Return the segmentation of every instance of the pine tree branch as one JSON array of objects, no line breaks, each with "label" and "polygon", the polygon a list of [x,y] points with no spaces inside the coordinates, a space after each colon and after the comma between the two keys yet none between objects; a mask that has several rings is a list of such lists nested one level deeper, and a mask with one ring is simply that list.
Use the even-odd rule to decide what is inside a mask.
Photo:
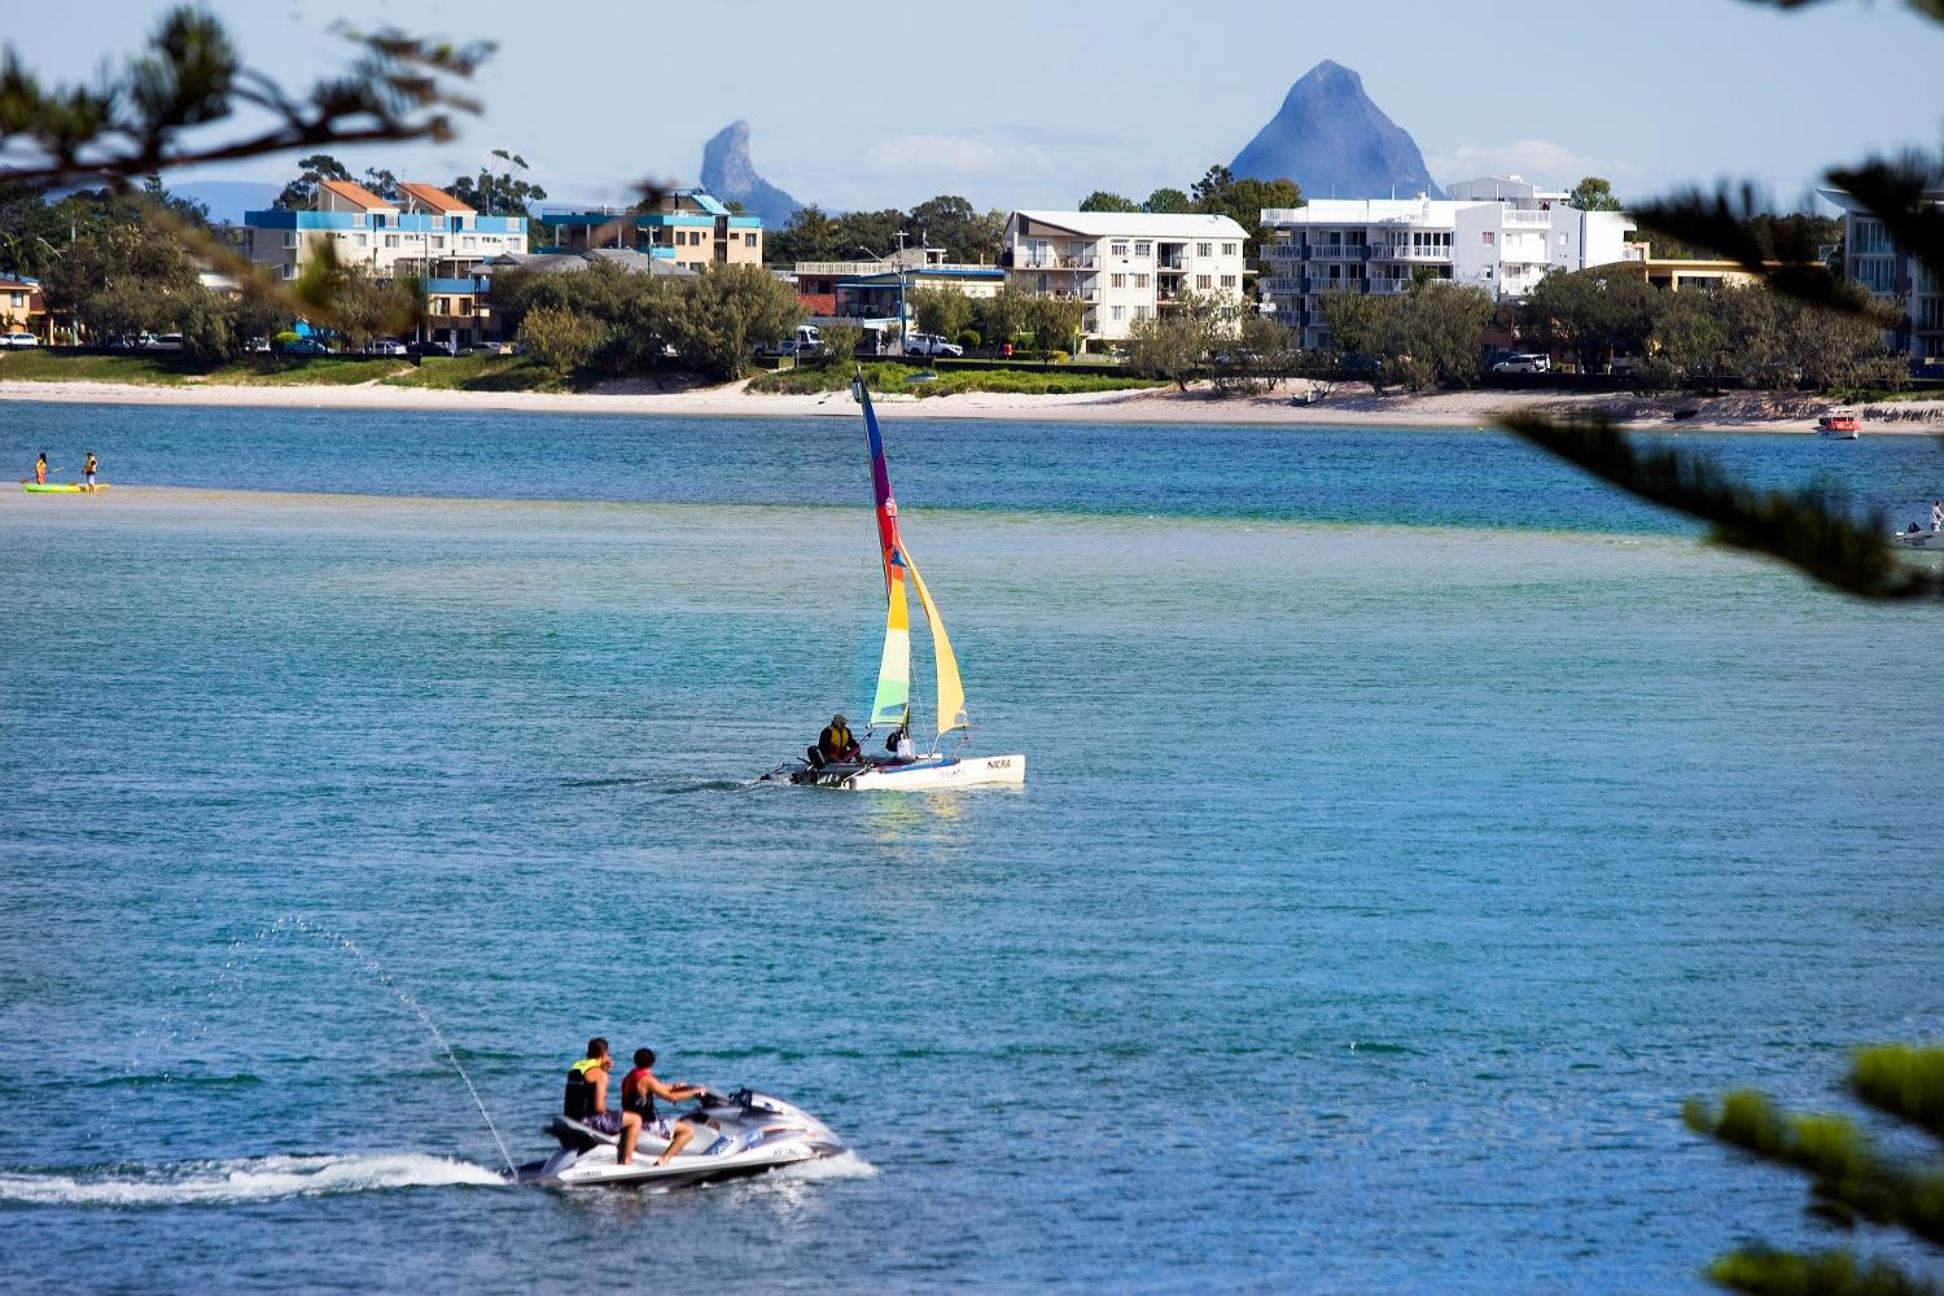
[{"label": "pine tree branch", "polygon": [[1735,1251],[1712,1262],[1706,1272],[1710,1279],[1723,1287],[1752,1296],[1940,1296],[1940,1288],[1928,1280],[1908,1274],[1887,1261],[1877,1260],[1864,1264],[1848,1252],[1827,1252],[1808,1255],[1762,1249]]},{"label": "pine tree branch", "polygon": [[1500,424],[1530,443],[1642,499],[1710,524],[1712,542],[1776,558],[1829,586],[1861,598],[1883,600],[1944,597],[1944,576],[1899,563],[1883,538],[1887,523],[1858,524],[1835,511],[1819,492],[1759,492],[1733,480],[1707,460],[1679,450],[1638,450],[1615,422],[1602,416],[1578,422],[1557,422],[1543,415],[1523,412],[1500,415]]},{"label": "pine tree branch", "polygon": [[1920,1128],[1939,1140],[1944,1140],[1944,1049],[1884,1046],[1858,1051],[1848,1083],[1858,1098],[1881,1111]]}]

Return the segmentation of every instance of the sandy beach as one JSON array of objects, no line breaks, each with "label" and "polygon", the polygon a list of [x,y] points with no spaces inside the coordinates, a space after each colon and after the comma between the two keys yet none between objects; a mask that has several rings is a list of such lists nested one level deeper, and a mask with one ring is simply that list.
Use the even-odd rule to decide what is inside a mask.
[{"label": "sandy beach", "polygon": [[[1171,388],[1071,395],[972,393],[923,399],[904,393],[877,393],[876,402],[886,417],[1036,421],[1341,426],[1365,425],[1478,428],[1505,409],[1541,409],[1563,415],[1605,412],[1641,430],[1736,430],[1813,433],[1816,417],[1832,403],[1816,397],[1748,393],[1710,397],[1481,391],[1375,395],[1366,384],[1339,384],[1304,404],[1297,399],[1311,392],[1307,381],[1295,380],[1269,395],[1224,396],[1199,383],[1186,393]],[[855,411],[846,394],[778,395],[749,393],[744,382],[705,388],[663,389],[650,382],[615,382],[585,393],[467,392],[367,384],[348,386],[150,386],[83,381],[0,381],[0,401],[367,410],[472,411],[641,415],[703,419],[849,417]],[[1888,402],[1860,407],[1867,434],[1944,434],[1944,399]]]}]

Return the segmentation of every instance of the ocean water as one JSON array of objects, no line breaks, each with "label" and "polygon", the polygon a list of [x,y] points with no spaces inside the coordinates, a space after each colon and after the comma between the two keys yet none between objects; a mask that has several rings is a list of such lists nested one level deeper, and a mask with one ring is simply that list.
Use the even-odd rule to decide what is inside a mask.
[{"label": "ocean water", "polygon": [[[1796,1182],[1698,1141],[1678,1121],[1683,1098],[1756,1083],[1794,1104],[1835,1106],[1847,1049],[1940,1036],[1936,640],[1935,609],[1859,605],[1733,553],[1487,432],[1053,426],[886,420],[902,515],[964,659],[977,751],[1027,753],[1029,785],[938,797],[844,796],[752,782],[869,693],[878,588],[860,429],[851,419],[748,423],[6,405],[0,458],[101,456],[111,491],[99,498],[0,496],[0,779],[0,1290],[578,1290],[597,1278],[681,1290],[1701,1291],[1706,1258],[1739,1242],[1826,1246]],[[560,1194],[499,1186],[500,1148],[404,995],[450,1039],[516,1158],[540,1157],[563,1071],[590,1033],[660,1051],[664,1076],[771,1089],[829,1120],[855,1152],[814,1172],[683,1194]],[[1921,439],[1688,438],[1770,485],[1817,483],[1900,521],[1938,492],[1944,456]]]}]

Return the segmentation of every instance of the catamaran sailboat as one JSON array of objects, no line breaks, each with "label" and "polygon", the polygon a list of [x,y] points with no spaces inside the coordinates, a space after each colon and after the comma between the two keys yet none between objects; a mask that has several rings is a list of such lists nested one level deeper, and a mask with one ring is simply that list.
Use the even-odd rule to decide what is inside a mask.
[{"label": "catamaran sailboat", "polygon": [[932,637],[936,675],[936,736],[929,751],[909,757],[866,757],[853,761],[790,761],[764,778],[846,790],[923,790],[1024,782],[1026,762],[1023,753],[979,758],[940,750],[949,735],[969,736],[964,690],[957,660],[936,605],[902,539],[881,434],[869,396],[860,375],[852,384],[853,395],[862,407],[870,449],[877,525],[888,606],[879,673],[868,726],[903,726],[914,742],[918,742],[910,698],[911,641],[907,583],[915,589]]}]

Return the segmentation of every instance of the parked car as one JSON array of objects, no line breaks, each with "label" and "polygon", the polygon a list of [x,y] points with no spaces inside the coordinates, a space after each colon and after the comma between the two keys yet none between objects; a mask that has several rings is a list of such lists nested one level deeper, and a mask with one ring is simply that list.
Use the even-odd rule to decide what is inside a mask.
[{"label": "parked car", "polygon": [[406,345],[401,340],[390,338],[379,338],[370,343],[367,349],[369,353],[374,355],[403,357],[408,354]]},{"label": "parked car", "polygon": [[819,329],[813,325],[802,325],[797,328],[791,337],[758,346],[757,351],[758,356],[791,356],[806,358],[822,354],[824,349]]},{"label": "parked car", "polygon": [[0,335],[0,345],[10,349],[26,349],[35,348],[40,345],[39,340],[34,334],[22,332]]},{"label": "parked car", "polygon": [[161,335],[143,334],[139,346],[141,350],[178,352],[184,349],[183,335],[179,333],[169,333]]},{"label": "parked car", "polygon": [[321,356],[331,354],[330,348],[316,338],[310,337],[300,337],[282,346],[282,354],[289,356]]},{"label": "parked car", "polygon": [[450,358],[457,354],[456,349],[448,342],[430,339],[411,342],[406,349],[406,353],[413,356]]},{"label": "parked car", "polygon": [[272,345],[269,339],[262,337],[247,339],[243,348],[245,352],[259,354],[272,352]]},{"label": "parked car", "polygon": [[946,339],[939,335],[924,333],[916,333],[906,336],[904,352],[909,355],[962,357],[964,353],[963,347]]},{"label": "parked car", "polygon": [[1519,353],[1514,354],[1492,366],[1492,372],[1509,374],[1518,373],[1542,374],[1549,372],[1552,367],[1548,355],[1537,353]]}]

